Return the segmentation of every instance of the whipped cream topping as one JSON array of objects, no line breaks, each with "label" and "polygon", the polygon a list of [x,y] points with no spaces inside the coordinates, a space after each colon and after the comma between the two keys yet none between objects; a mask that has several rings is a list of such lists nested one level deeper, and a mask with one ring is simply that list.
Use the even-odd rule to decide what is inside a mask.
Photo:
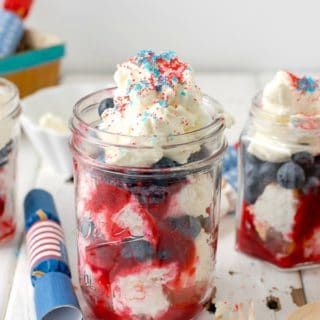
[{"label": "whipped cream topping", "polygon": [[[152,51],[144,50],[139,52],[137,56],[118,66],[114,78],[117,88],[114,98],[115,108],[106,109],[103,115],[103,119],[105,123],[105,128],[109,131],[128,135],[139,136],[151,136],[149,135],[165,136],[181,134],[199,129],[210,123],[211,119],[209,115],[202,107],[202,93],[195,83],[193,72],[190,66],[180,60],[173,52],[169,51],[157,54]],[[117,120],[121,120],[121,127]]]},{"label": "whipped cream topping", "polygon": [[41,117],[39,120],[39,126],[43,128],[50,129],[58,133],[65,134],[65,133],[69,133],[69,130],[67,124],[63,119],[58,116],[48,112],[41,116]]},{"label": "whipped cream topping", "polygon": [[[175,53],[168,51],[158,54],[148,50],[142,50],[134,57],[122,64],[118,65],[114,78],[117,88],[114,95],[114,108],[107,108],[102,115],[103,122],[102,127],[105,131],[135,137],[154,137],[154,146],[160,146],[168,142],[172,137],[194,131],[204,127],[212,122],[212,117],[202,104],[203,94],[195,82],[192,68],[177,57]],[[148,166],[158,160],[163,156],[167,156],[180,163],[186,163],[190,154],[199,150],[199,145],[192,145],[172,152],[159,148],[146,151],[133,152],[109,148],[106,152],[106,161],[110,163],[116,163],[120,165],[143,165]],[[182,137],[178,143],[186,143],[191,138]],[[131,144],[135,144],[134,137]]]},{"label": "whipped cream topping", "polygon": [[314,79],[311,77],[305,76],[300,78],[292,73],[284,71],[279,71],[272,80],[265,87],[263,91],[262,102],[262,108],[266,111],[279,116],[288,116],[300,114],[312,116],[320,114],[320,80]]},{"label": "whipped cream topping", "polygon": [[[248,149],[248,151],[254,154],[263,161],[281,162],[289,160],[292,154],[302,151],[307,151],[315,155],[320,153],[320,143],[319,139],[320,129],[320,81],[307,76],[300,78],[293,74],[285,71],[279,71],[275,76],[272,81],[267,84],[263,90],[261,107],[267,114],[260,115],[270,121],[263,126],[260,126],[254,133]],[[273,118],[272,123],[269,118],[270,114]]]}]

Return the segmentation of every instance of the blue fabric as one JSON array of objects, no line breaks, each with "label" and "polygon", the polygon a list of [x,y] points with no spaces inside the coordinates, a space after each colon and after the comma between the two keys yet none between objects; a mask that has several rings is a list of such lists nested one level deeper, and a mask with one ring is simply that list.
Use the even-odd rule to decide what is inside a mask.
[{"label": "blue fabric", "polygon": [[12,54],[15,52],[23,35],[23,25],[21,19],[17,16],[11,12],[0,9],[0,58],[2,58]]},{"label": "blue fabric", "polygon": [[233,146],[229,146],[225,154],[223,164],[223,176],[236,191],[237,189],[237,185],[238,165],[238,153],[237,149]]}]

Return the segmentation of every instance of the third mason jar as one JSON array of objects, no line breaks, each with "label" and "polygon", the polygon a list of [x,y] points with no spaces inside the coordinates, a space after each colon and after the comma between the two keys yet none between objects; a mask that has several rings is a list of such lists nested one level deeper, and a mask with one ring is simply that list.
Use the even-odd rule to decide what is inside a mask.
[{"label": "third mason jar", "polygon": [[289,72],[279,71],[271,82],[267,84],[263,91],[254,98],[248,121],[242,133],[240,141],[240,165],[239,198],[237,214],[237,248],[241,251],[252,256],[266,261],[280,268],[287,269],[294,269],[319,264],[320,260],[320,98],[319,81],[310,77],[299,77]]},{"label": "third mason jar", "polygon": [[21,110],[19,100],[19,94],[16,86],[12,83],[0,77],[0,242],[6,241],[14,235],[16,227],[15,212],[15,199],[16,187],[15,183],[16,175],[16,161],[18,145],[18,139],[20,131],[19,122],[19,117]]}]

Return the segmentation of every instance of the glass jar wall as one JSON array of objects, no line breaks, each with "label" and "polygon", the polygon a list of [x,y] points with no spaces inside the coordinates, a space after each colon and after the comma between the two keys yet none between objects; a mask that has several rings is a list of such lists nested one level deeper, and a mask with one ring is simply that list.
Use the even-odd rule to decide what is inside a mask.
[{"label": "glass jar wall", "polygon": [[[214,286],[213,277],[218,229],[218,218],[220,201],[221,163],[226,144],[223,119],[218,116],[213,118],[211,124],[197,131],[168,138],[156,137],[134,137],[112,134],[101,130],[98,112],[99,102],[113,95],[114,87],[93,94],[82,99],[75,107],[71,125],[73,133],[72,140],[76,189],[76,201],[78,229],[78,256],[80,283],[85,297],[95,315],[102,319],[155,319],[159,320],[182,319],[191,319],[201,311],[209,300]],[[172,154],[186,154],[190,154],[185,164],[180,164],[170,158]],[[156,159],[148,167],[134,166],[140,158]],[[108,162],[110,153],[121,155],[122,164]],[[216,103],[207,96],[202,103],[213,110]]]}]

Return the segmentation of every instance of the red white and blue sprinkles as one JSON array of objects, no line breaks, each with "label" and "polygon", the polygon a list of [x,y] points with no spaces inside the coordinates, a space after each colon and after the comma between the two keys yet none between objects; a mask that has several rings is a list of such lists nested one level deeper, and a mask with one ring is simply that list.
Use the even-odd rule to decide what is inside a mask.
[{"label": "red white and blue sprinkles", "polygon": [[[115,107],[121,111],[130,105],[129,95],[134,94],[142,97],[150,91],[154,91],[158,93],[156,100],[152,103],[157,103],[162,107],[169,107],[169,95],[165,94],[167,89],[175,91],[179,85],[183,88],[180,92],[180,96],[186,96],[188,91],[188,84],[185,80],[185,71],[187,70],[192,71],[191,67],[187,64],[181,61],[173,51],[168,51],[158,54],[150,50],[141,50],[137,55],[129,60],[132,64],[122,64],[121,67],[128,68],[130,75],[127,84],[127,91],[125,96],[116,97],[115,102]],[[133,66],[141,68],[141,78],[137,81],[135,81],[134,70],[129,67]],[[142,71],[146,71],[146,77],[142,76]]]}]

